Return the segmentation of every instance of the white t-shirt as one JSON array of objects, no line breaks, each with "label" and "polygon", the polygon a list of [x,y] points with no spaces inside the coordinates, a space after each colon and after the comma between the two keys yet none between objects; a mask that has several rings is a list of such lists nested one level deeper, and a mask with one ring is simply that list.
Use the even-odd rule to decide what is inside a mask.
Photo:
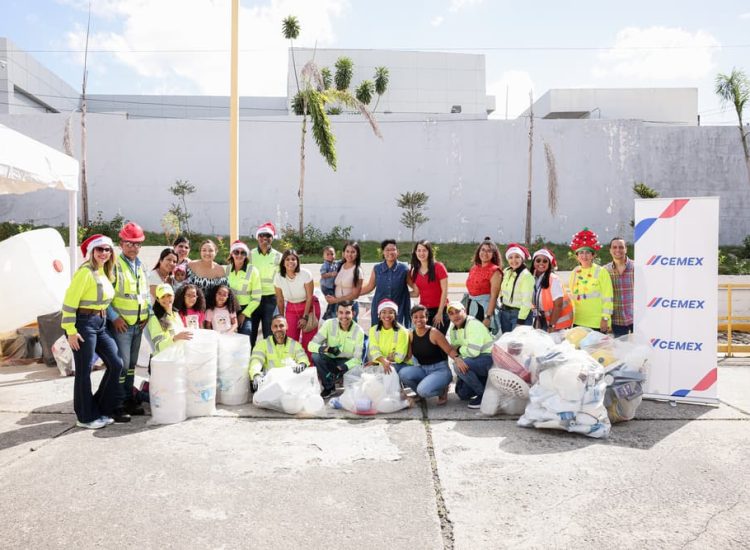
[{"label": "white t-shirt", "polygon": [[164,281],[161,277],[157,269],[153,269],[148,274],[148,285],[158,286],[160,284],[164,283]]},{"label": "white t-shirt", "polygon": [[313,281],[312,274],[306,269],[301,269],[292,280],[287,277],[283,277],[277,272],[274,277],[274,285],[281,289],[285,301],[292,303],[300,303],[306,300],[305,284]]},{"label": "white t-shirt", "polygon": [[231,314],[226,307],[215,307],[215,308],[207,310],[205,319],[212,323],[212,329],[221,333],[226,333],[231,331],[233,321],[236,320],[236,314]]}]

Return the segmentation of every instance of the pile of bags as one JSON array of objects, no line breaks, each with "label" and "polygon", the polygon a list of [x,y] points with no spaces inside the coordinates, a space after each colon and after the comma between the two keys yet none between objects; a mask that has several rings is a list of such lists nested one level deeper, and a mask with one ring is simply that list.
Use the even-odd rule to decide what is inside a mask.
[{"label": "pile of bags", "polygon": [[308,368],[297,375],[294,371],[295,363],[291,358],[287,358],[287,365],[271,369],[267,371],[253,397],[253,404],[261,408],[266,408],[293,415],[299,413],[314,414],[324,408],[324,402],[320,395],[321,389],[315,368]]},{"label": "pile of bags", "polygon": [[587,328],[577,327],[551,335],[527,326],[521,326],[499,337],[492,350],[493,365],[488,374],[488,380],[481,406],[481,412],[488,415],[503,414],[523,414],[518,422],[520,426],[558,429],[598,438],[608,437],[612,423],[632,420],[642,400],[643,386],[648,374],[648,347],[634,343],[627,337],[617,339]]},{"label": "pile of bags", "polygon": [[332,400],[332,406],[343,408],[353,413],[361,415],[373,415],[379,413],[390,413],[409,407],[409,401],[402,396],[399,375],[393,370],[386,375],[381,365],[367,367],[359,366],[353,368],[344,374],[344,391],[340,398]]}]

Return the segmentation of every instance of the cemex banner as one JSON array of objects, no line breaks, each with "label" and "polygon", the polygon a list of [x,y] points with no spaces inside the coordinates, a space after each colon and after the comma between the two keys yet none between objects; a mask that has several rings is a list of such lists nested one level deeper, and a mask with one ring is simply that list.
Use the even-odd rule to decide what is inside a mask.
[{"label": "cemex banner", "polygon": [[640,199],[635,201],[634,260],[636,265],[635,274],[634,319],[636,338],[649,345],[651,369],[645,390],[646,396],[672,400],[717,403],[717,313],[719,201],[717,197],[674,199]]}]

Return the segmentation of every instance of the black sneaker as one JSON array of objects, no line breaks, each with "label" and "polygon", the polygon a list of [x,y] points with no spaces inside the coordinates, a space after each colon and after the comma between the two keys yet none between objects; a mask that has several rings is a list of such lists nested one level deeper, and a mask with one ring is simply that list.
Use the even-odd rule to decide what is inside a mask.
[{"label": "black sneaker", "polygon": [[132,416],[140,416],[145,415],[145,411],[143,407],[132,400],[129,400],[124,403],[124,412]]},{"label": "black sneaker", "polygon": [[115,423],[127,423],[131,421],[131,416],[126,413],[124,409],[118,409],[112,414],[111,418],[114,419]]},{"label": "black sneaker", "polygon": [[334,387],[330,389],[323,389],[320,395],[322,397],[321,398],[325,399],[331,396],[335,391]]},{"label": "black sneaker", "polygon": [[481,397],[476,396],[469,400],[468,407],[470,409],[479,409],[481,405],[482,399]]}]

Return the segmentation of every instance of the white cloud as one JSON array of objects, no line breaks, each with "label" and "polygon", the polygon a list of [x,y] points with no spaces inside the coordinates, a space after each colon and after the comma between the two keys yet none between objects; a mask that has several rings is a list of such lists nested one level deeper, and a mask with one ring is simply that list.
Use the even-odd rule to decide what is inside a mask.
[{"label": "white cloud", "polygon": [[436,27],[440,26],[443,22],[445,17],[441,16],[436,16],[430,20],[430,25]]},{"label": "white cloud", "polygon": [[493,82],[487,85],[487,94],[495,96],[495,106],[496,110],[489,116],[493,119],[505,119],[506,97],[507,95],[508,113],[508,119],[515,118],[528,108],[530,103],[529,92],[535,87],[531,78],[528,72],[517,70],[511,70],[503,73],[500,79]]},{"label": "white cloud", "polygon": [[[226,0],[100,0],[91,9],[98,17],[121,22],[121,29],[113,32],[92,32],[89,46],[91,50],[116,50],[115,58],[141,76],[150,79],[153,89],[182,89],[182,93],[196,93],[212,95],[227,95],[229,91],[231,1]],[[324,47],[334,42],[333,22],[348,6],[347,0],[269,0],[263,5],[239,9],[239,90],[241,95],[286,95],[288,41],[282,39],[281,20],[292,13],[300,20],[301,32],[294,46]],[[80,49],[85,41],[85,28],[78,28],[68,34],[69,47]],[[89,4],[80,0],[61,0],[86,11]]]},{"label": "white cloud", "polygon": [[740,19],[750,19],[750,12],[748,12],[740,14]]},{"label": "white cloud", "polygon": [[629,27],[618,31],[613,49],[600,53],[597,64],[593,70],[594,76],[601,78],[622,77],[644,80],[656,80],[699,79],[714,71],[714,57],[719,50],[720,44],[710,33],[699,30],[692,33],[682,29],[657,26],[646,28]]},{"label": "white cloud", "polygon": [[451,3],[449,7],[449,12],[453,12],[453,13],[457,12],[466,7],[469,7],[475,5],[481,4],[484,0],[451,0]]}]

